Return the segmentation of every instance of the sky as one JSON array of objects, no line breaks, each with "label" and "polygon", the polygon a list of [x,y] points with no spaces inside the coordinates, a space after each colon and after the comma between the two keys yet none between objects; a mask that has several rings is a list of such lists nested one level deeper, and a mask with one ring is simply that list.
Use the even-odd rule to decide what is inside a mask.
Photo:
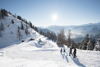
[{"label": "sky", "polygon": [[20,16],[28,21],[30,21],[34,24],[33,25],[40,27],[47,27],[53,25],[65,26],[65,25],[69,26],[67,25],[79,25],[91,23],[95,23],[100,22],[100,0],[0,0],[0,8],[6,9],[6,10],[11,12],[13,14],[20,15]]}]

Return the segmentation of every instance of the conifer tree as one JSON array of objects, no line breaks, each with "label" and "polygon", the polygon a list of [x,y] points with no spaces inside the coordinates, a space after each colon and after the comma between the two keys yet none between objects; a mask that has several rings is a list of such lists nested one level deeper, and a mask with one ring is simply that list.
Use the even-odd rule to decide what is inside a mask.
[{"label": "conifer tree", "polygon": [[93,46],[92,38],[90,38],[88,44],[87,42],[88,46],[87,44],[87,50],[93,50],[94,47]]},{"label": "conifer tree", "polygon": [[25,32],[27,36],[29,34],[27,24],[26,27]]},{"label": "conifer tree", "polygon": [[2,22],[0,25],[0,30],[3,31],[4,30],[4,26]]},{"label": "conifer tree", "polygon": [[94,50],[98,51],[99,50],[100,52],[100,35],[98,39],[97,38],[97,43],[95,45]]},{"label": "conifer tree", "polygon": [[2,37],[2,35],[1,31],[5,30],[4,29],[4,26],[2,22],[0,25],[0,37]]},{"label": "conifer tree", "polygon": [[22,21],[21,24],[21,29],[24,30],[24,27]]},{"label": "conifer tree", "polygon": [[94,49],[96,41],[95,42],[95,37],[92,42],[93,42],[93,49]]},{"label": "conifer tree", "polygon": [[22,36],[22,34],[21,34],[19,26],[18,25],[17,36],[19,40],[20,40]]},{"label": "conifer tree", "polygon": [[33,24],[32,28],[35,29],[34,25]]},{"label": "conifer tree", "polygon": [[21,16],[17,16],[17,19],[21,20],[22,19]]},{"label": "conifer tree", "polygon": [[11,20],[12,24],[14,24],[14,20],[13,19]]},{"label": "conifer tree", "polygon": [[86,35],[83,45],[84,44],[82,48],[82,49],[86,50],[87,48],[88,43],[87,45],[88,41],[89,43],[89,34]]},{"label": "conifer tree", "polygon": [[59,34],[57,36],[57,42],[58,46],[61,46],[59,47],[63,46],[64,43],[65,45],[65,40],[64,29],[61,29]]},{"label": "conifer tree", "polygon": [[71,30],[69,30],[68,37],[68,44],[67,44],[69,48],[71,45]]},{"label": "conifer tree", "polygon": [[35,31],[39,32],[38,31],[37,26],[36,28],[35,26]]},{"label": "conifer tree", "polygon": [[32,24],[29,20],[29,24],[32,29]]}]

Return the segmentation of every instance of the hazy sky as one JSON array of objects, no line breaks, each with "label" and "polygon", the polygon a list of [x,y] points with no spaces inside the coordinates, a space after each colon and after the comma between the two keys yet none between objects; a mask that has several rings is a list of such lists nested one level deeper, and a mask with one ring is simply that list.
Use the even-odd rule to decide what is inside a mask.
[{"label": "hazy sky", "polygon": [[[0,0],[0,8],[4,8],[9,11],[13,14],[15,14],[15,13],[28,20],[28,21],[30,20],[33,24],[37,26],[46,27],[52,25],[78,25],[90,23],[95,23],[100,22],[100,0]],[[53,17],[54,15],[54,19]]]}]

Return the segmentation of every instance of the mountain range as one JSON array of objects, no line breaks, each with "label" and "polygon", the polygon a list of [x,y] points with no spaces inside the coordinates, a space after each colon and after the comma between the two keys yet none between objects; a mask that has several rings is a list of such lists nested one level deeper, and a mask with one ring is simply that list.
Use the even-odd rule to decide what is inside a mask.
[{"label": "mountain range", "polygon": [[64,29],[65,34],[66,38],[68,35],[68,31],[71,30],[71,35],[72,33],[71,37],[73,40],[77,42],[82,41],[82,38],[83,40],[87,33],[88,35],[89,33],[89,36],[94,38],[97,39],[100,34],[100,22],[96,23],[91,23],[82,25],[74,26],[76,25],[65,26],[61,26],[53,25],[46,28],[56,33],[57,35],[60,31],[60,29]]}]

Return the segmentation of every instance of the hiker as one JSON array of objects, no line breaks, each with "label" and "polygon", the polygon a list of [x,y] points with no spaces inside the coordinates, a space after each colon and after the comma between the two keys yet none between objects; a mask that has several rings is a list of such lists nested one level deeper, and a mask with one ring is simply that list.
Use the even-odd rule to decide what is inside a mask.
[{"label": "hiker", "polygon": [[62,53],[62,49],[61,47],[60,53]]},{"label": "hiker", "polygon": [[65,47],[63,51],[65,54]]},{"label": "hiker", "polygon": [[72,47],[70,47],[69,55],[69,57],[71,53],[72,55]]},{"label": "hiker", "polygon": [[65,49],[62,51],[65,52]]},{"label": "hiker", "polygon": [[73,53],[75,59],[76,56],[76,48],[74,48],[74,52]]}]

